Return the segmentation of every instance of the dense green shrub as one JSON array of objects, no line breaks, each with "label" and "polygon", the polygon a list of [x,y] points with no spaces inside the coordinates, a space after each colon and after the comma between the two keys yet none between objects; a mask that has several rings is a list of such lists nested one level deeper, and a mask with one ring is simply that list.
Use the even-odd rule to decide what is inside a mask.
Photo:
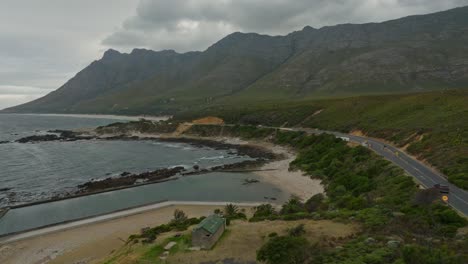
[{"label": "dense green shrub", "polygon": [[273,232],[269,234],[268,237],[271,237],[269,238],[274,237],[278,236],[279,235],[275,232]]},{"label": "dense green shrub", "polygon": [[410,264],[438,264],[442,263],[447,264],[460,264],[465,263],[466,259],[463,259],[463,256],[457,255],[454,251],[449,249],[446,247],[425,247],[418,245],[408,245],[403,248],[403,258],[404,262]]},{"label": "dense green shrub", "polygon": [[325,210],[327,209],[327,205],[324,202],[325,197],[323,194],[319,193],[320,194],[317,194],[308,199],[305,204],[305,208],[309,213],[314,212],[318,210]]},{"label": "dense green shrub", "polygon": [[[360,221],[368,228],[378,230],[383,227],[390,233],[392,228],[399,231],[405,230],[410,233],[414,232],[420,234],[438,228],[435,234],[443,236],[453,236],[457,228],[466,225],[454,211],[441,204],[435,205],[430,208],[414,203],[419,191],[411,177],[405,175],[404,171],[374,154],[369,150],[361,146],[353,147],[347,146],[345,142],[330,134],[308,135],[302,132],[288,131],[278,131],[273,139],[278,144],[293,146],[299,152],[296,158],[290,165],[290,169],[299,169],[305,171],[308,175],[321,179],[327,192],[327,200],[320,194],[313,197],[304,203],[293,197],[283,205],[278,215],[272,214],[259,210],[250,221],[282,219],[289,220],[312,218],[311,212],[318,212],[321,217],[345,219],[352,217]],[[406,215],[395,218],[394,212],[401,212]],[[409,227],[405,229],[400,223],[405,220]],[[340,210],[332,211],[327,211],[334,208]]]},{"label": "dense green shrub", "polygon": [[266,218],[277,214],[274,208],[271,204],[263,204],[254,208],[254,213],[253,217],[256,218]]},{"label": "dense green shrub", "polygon": [[305,225],[304,224],[300,224],[295,227],[289,229],[288,231],[288,235],[291,236],[295,237],[299,237],[305,234],[306,233],[305,229]]},{"label": "dense green shrub", "polygon": [[223,215],[226,219],[230,223],[231,220],[240,219],[247,219],[247,217],[244,213],[239,210],[238,206],[237,206],[233,204],[228,204],[224,207],[224,211],[222,213]]},{"label": "dense green shrub", "polygon": [[302,237],[284,236],[277,236],[272,238],[258,250],[257,255],[257,260],[269,264],[302,264],[311,257],[311,247],[309,243],[306,239]]},{"label": "dense green shrub", "polygon": [[[411,177],[405,175],[404,171],[360,146],[352,148],[348,146],[341,140],[337,140],[334,136],[323,134],[317,136],[294,132],[278,132],[274,139],[277,144],[283,144],[293,146],[298,152],[297,158],[290,164],[290,168],[303,170],[310,176],[321,179],[325,187],[327,194],[326,200],[322,195],[316,195],[304,203],[294,198],[287,201],[283,206],[278,217],[264,217],[263,219],[277,219],[288,220],[307,219],[320,216],[320,218],[338,219],[343,221],[356,220],[363,224],[366,232],[377,235],[398,235],[404,237],[433,237],[450,238],[454,236],[458,228],[466,225],[466,221],[450,208],[436,200],[422,203],[416,201],[426,194],[419,190]],[[408,249],[404,258],[402,248],[391,248],[387,246],[385,241],[370,245],[360,239],[346,242],[343,250],[335,250],[325,249],[315,255],[322,259],[320,263],[412,263],[408,260],[418,259],[418,250]],[[458,259],[443,250],[437,253],[448,262],[431,262],[431,258],[427,259],[419,258],[430,263],[459,263],[450,261]],[[426,246],[420,246],[426,250]]]},{"label": "dense green shrub", "polygon": [[379,228],[385,225],[390,221],[391,213],[386,210],[379,208],[368,208],[362,210],[357,213],[357,219],[361,220],[366,227],[369,228],[374,229]]},{"label": "dense green shrub", "polygon": [[306,212],[304,205],[298,198],[292,197],[285,203],[283,205],[281,209],[280,213],[284,215],[297,213]]},{"label": "dense green shrub", "polygon": [[177,209],[174,213],[174,218],[168,224],[164,224],[145,230],[143,230],[141,234],[136,234],[129,236],[128,241],[135,241],[141,238],[143,243],[151,243],[156,239],[158,235],[172,231],[176,230],[177,231],[182,231],[187,230],[189,226],[195,225],[200,223],[205,217],[195,218],[188,218],[183,211]]}]

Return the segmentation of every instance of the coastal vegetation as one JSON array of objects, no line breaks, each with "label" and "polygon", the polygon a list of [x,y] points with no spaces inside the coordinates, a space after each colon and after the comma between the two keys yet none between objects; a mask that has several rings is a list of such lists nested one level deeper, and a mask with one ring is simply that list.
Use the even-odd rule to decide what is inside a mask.
[{"label": "coastal vegetation", "polygon": [[[315,128],[350,133],[357,133],[386,140],[405,150],[418,158],[427,162],[448,176],[449,181],[464,189],[468,189],[468,103],[468,90],[448,90],[440,92],[374,96],[367,96],[333,99],[294,101],[287,102],[281,101],[266,101],[261,103],[236,105],[220,105],[207,108],[197,112],[187,112],[178,114],[174,117],[179,120],[191,120],[202,116],[215,115],[224,119],[226,123],[233,124]],[[247,137],[261,136],[266,130],[250,128],[238,132]]]},{"label": "coastal vegetation", "polygon": [[307,260],[310,260],[311,254],[310,248],[311,246],[309,242],[304,237],[300,236],[295,236],[290,235],[286,236],[275,236],[269,240],[266,244],[262,246],[258,252],[257,256],[257,260],[261,261],[268,264],[284,264],[288,263],[293,264],[301,264],[306,263]]},{"label": "coastal vegetation", "polygon": [[152,243],[159,235],[173,231],[182,231],[187,230],[189,226],[195,225],[201,222],[205,217],[195,218],[188,218],[183,211],[175,210],[174,213],[174,218],[167,224],[160,225],[155,227],[151,228],[142,229],[140,234],[131,235],[128,239],[127,243],[136,243],[140,242],[145,243]]},{"label": "coastal vegetation", "polygon": [[[439,197],[423,200],[416,198],[420,192],[411,178],[398,168],[361,146],[350,147],[345,142],[330,135],[306,135],[300,132],[277,132],[273,140],[278,144],[286,144],[295,148],[299,154],[291,164],[291,169],[300,169],[310,176],[320,178],[325,186],[327,196],[316,195],[304,203],[292,197],[277,214],[261,207],[259,213],[263,217],[254,220],[267,219],[297,219],[301,218],[322,219],[334,219],[340,221],[358,221],[366,230],[356,238],[343,243],[343,250],[329,250],[320,247],[320,263],[351,263],[349,247],[355,252],[361,252],[360,257],[365,264],[367,259],[372,259],[372,263],[392,263],[397,262],[410,263],[408,259],[426,258],[429,262],[420,263],[436,263],[429,260],[446,259],[448,263],[460,263],[468,257],[466,250],[454,250],[466,246],[466,238],[460,240],[454,239],[458,229],[466,226],[467,221],[441,202]],[[372,236],[372,247],[360,242]],[[442,247],[442,250],[431,251],[426,248]],[[316,262],[318,254],[313,254]],[[264,212],[272,212],[269,216]]]},{"label": "coastal vegetation", "polygon": [[[340,223],[327,220],[313,221],[308,220],[286,221],[277,221],[273,224],[266,221],[252,223],[244,220],[233,220],[221,238],[211,250],[204,251],[191,250],[191,228],[184,231],[174,231],[162,234],[152,243],[127,243],[100,263],[112,264],[145,263],[173,263],[182,264],[205,263],[223,263],[224,260],[228,263],[250,263],[255,261],[258,249],[269,239],[269,235],[274,234],[278,236],[287,236],[291,230],[303,224],[305,233],[300,236],[304,238],[312,245],[323,239],[331,242],[346,237],[351,237],[359,230],[357,226],[353,224]],[[160,256],[164,256],[164,247],[171,241],[178,243],[169,252],[167,259],[163,260],[159,259]],[[252,212],[247,210],[247,214],[250,216]]]},{"label": "coastal vegetation", "polygon": [[218,213],[221,215],[226,219],[226,225],[230,225],[230,222],[237,219],[246,219],[247,217],[245,213],[240,210],[239,210],[238,206],[231,204],[229,204],[225,206],[223,211]]},{"label": "coastal vegetation", "polygon": [[[293,196],[278,209],[267,203],[254,208],[251,217],[241,225],[250,225],[250,229],[262,223],[272,226],[272,230],[261,239],[261,244],[257,245],[256,259],[265,263],[273,264],[290,263],[291,259],[299,263],[461,263],[468,258],[466,230],[467,221],[442,202],[438,195],[426,190],[420,190],[412,178],[399,168],[361,146],[350,146],[344,141],[328,134],[316,135],[308,135],[302,132],[278,131],[274,129],[243,126],[227,127],[224,132],[232,136],[254,139],[267,139],[273,143],[291,147],[297,151],[297,157],[290,165],[290,170],[301,170],[310,177],[321,179],[325,187],[326,194],[318,194],[304,202]],[[348,225],[359,225],[361,230],[350,235],[332,239],[326,238],[311,240],[308,234],[309,224],[322,221],[331,221]],[[217,128],[210,126],[195,126],[186,133],[218,133]],[[238,219],[239,212],[235,206],[231,205],[217,212]],[[277,229],[285,222],[292,223],[285,231]],[[186,251],[179,253],[185,256],[196,253]]]},{"label": "coastal vegetation", "polygon": [[[295,127],[312,128],[350,133],[383,139],[433,166],[447,176],[449,181],[462,188],[468,189],[468,104],[468,90],[446,90],[448,91],[409,94],[366,96],[332,99],[292,101],[268,101],[252,103],[214,105],[195,111],[180,112],[175,115],[173,120],[155,123],[147,120],[136,121],[128,123],[118,123],[96,129],[101,134],[111,133],[115,134],[135,132],[144,133],[172,133],[176,131],[180,123],[202,117],[214,115],[220,117],[228,124],[250,125],[253,127],[235,128],[237,135],[246,138],[259,138],[267,136],[272,132],[265,128],[258,128],[255,126]],[[204,136],[229,136],[232,129],[226,126],[211,126],[206,128],[201,124],[197,124],[182,133]]]},{"label": "coastal vegetation", "polygon": [[150,120],[142,119],[138,121],[122,122],[113,123],[109,125],[96,128],[96,133],[97,131],[100,135],[111,134],[122,134],[136,132],[143,134],[168,133],[172,133],[178,128],[178,123],[174,123],[169,121],[162,121],[154,122]]}]

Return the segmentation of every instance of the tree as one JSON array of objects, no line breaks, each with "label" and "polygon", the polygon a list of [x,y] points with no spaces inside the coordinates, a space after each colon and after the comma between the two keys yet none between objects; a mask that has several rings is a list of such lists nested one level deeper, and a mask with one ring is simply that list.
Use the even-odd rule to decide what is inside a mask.
[{"label": "tree", "polygon": [[303,205],[297,197],[291,197],[283,206],[281,210],[281,214],[292,214],[301,212],[305,212],[304,203]]},{"label": "tree", "polygon": [[239,213],[239,210],[237,206],[232,204],[227,204],[224,209],[224,216],[228,218],[236,218]]},{"label": "tree", "polygon": [[273,237],[257,251],[257,260],[264,262],[268,264],[302,264],[306,262],[310,257],[311,247],[309,243],[305,238],[301,237],[283,236]]},{"label": "tree", "polygon": [[172,221],[176,223],[181,223],[185,222],[188,218],[186,215],[182,210],[176,209],[174,212],[174,219]]},{"label": "tree", "polygon": [[321,208],[323,205],[324,195],[320,193],[313,196],[308,200],[306,201],[305,206],[306,210],[309,212],[314,212]]},{"label": "tree", "polygon": [[274,208],[271,204],[263,204],[254,208],[255,210],[253,217],[268,217],[272,215],[276,214],[276,212]]}]

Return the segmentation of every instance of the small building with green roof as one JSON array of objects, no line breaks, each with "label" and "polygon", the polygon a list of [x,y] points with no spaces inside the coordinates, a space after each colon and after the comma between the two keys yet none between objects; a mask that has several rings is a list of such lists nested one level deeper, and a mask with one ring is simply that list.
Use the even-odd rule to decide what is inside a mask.
[{"label": "small building with green roof", "polygon": [[226,224],[226,220],[222,217],[216,214],[214,214],[207,217],[194,228],[192,232],[192,247],[198,247],[202,249],[211,249],[221,236],[225,230]]}]

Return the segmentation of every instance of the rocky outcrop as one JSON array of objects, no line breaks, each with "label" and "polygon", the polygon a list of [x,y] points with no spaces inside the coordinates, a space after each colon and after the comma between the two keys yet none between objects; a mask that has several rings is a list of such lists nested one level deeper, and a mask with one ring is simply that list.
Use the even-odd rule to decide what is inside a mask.
[{"label": "rocky outcrop", "polygon": [[9,208],[0,208],[0,218],[2,218],[9,210]]},{"label": "rocky outcrop", "polygon": [[55,134],[35,135],[21,138],[15,141],[15,142],[22,143],[33,143],[51,141],[68,141],[87,140],[94,139],[97,137],[89,135],[76,132],[67,130],[50,130],[49,133],[53,133]]},{"label": "rocky outcrop", "polygon": [[127,172],[122,173],[120,177],[110,177],[103,180],[95,181],[90,181],[80,185],[78,185],[79,190],[78,193],[84,193],[100,191],[110,189],[115,189],[121,187],[134,185],[140,183],[152,183],[167,179],[180,173],[184,171],[184,167],[176,167],[172,168],[167,168],[159,169],[154,171],[146,172],[138,174],[131,174]]},{"label": "rocky outcrop", "polygon": [[21,138],[15,141],[19,143],[31,143],[49,141],[55,141],[62,140],[62,138],[57,135],[53,134],[48,134],[46,135],[35,135],[22,138]]},{"label": "rocky outcrop", "polygon": [[173,138],[164,138],[154,139],[164,142],[171,142],[184,143],[189,144],[196,147],[207,147],[215,149],[226,150],[235,150],[237,154],[244,156],[248,156],[255,159],[272,160],[279,158],[276,154],[265,148],[258,146],[246,144],[242,145],[231,144],[219,141],[211,140],[207,139],[203,139],[184,137],[175,137]]}]

